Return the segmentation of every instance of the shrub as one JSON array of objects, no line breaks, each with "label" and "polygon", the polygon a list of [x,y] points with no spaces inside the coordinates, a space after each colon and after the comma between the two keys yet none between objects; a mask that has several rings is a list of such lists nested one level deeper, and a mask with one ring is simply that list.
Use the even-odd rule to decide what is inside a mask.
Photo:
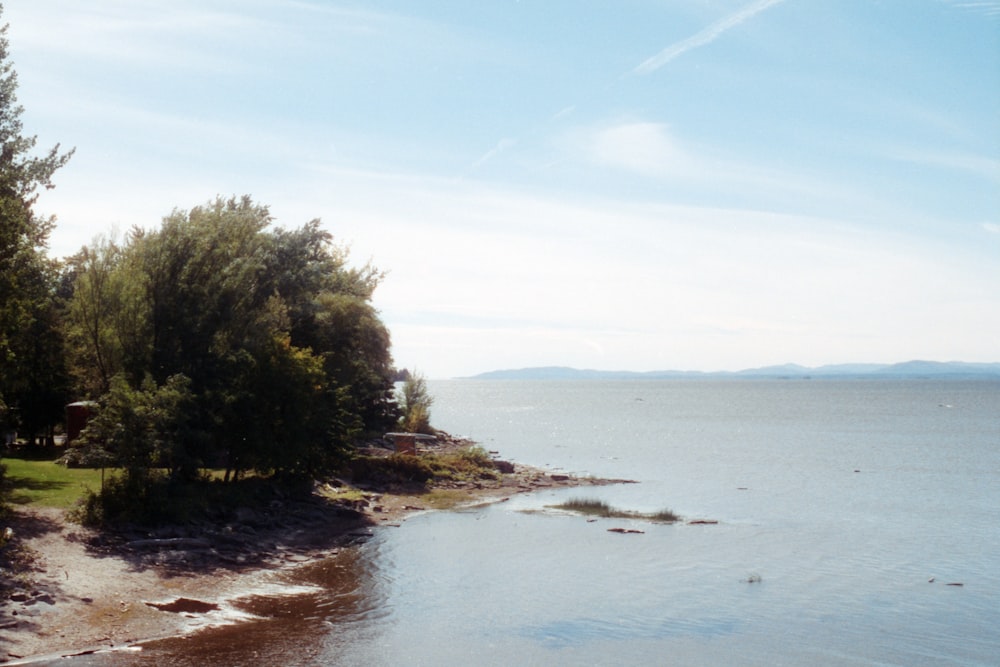
[{"label": "shrub", "polygon": [[426,453],[415,455],[395,453],[386,457],[358,456],[350,463],[350,471],[354,481],[383,484],[390,483],[419,483],[424,484],[434,480],[472,481],[486,479],[496,479],[498,474],[493,461],[486,450],[477,446],[446,453]]},{"label": "shrub", "polygon": [[402,385],[401,407],[403,415],[400,421],[400,426],[404,431],[415,433],[434,434],[434,430],[430,425],[430,410],[433,400],[428,391],[424,377],[418,373],[411,373]]}]

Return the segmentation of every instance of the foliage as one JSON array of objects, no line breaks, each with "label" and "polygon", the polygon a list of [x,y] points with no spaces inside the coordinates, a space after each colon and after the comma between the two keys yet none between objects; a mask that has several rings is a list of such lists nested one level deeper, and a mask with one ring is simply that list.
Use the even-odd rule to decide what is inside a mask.
[{"label": "foliage", "polygon": [[148,376],[138,389],[131,387],[121,374],[111,379],[111,389],[102,399],[102,404],[81,435],[84,445],[105,452],[108,465],[123,468],[125,484],[140,488],[155,475],[154,469],[167,468],[173,477],[186,473],[192,464],[185,448],[193,439],[189,416],[193,403],[189,379],[181,374],[172,376],[160,387]]},{"label": "foliage", "polygon": [[400,406],[402,414],[399,427],[405,432],[416,433],[433,434],[434,430],[430,425],[430,408],[434,400],[428,391],[425,378],[420,373],[409,373],[402,385],[402,398]]},{"label": "foliage", "polygon": [[413,483],[424,484],[436,480],[445,480],[471,482],[486,479],[497,479],[498,473],[492,458],[483,448],[475,446],[452,452],[442,453],[422,453],[418,455],[395,453],[387,457],[369,456],[360,456],[351,461],[350,469],[353,479],[357,482],[367,482],[381,484],[406,484]]},{"label": "foliage", "polygon": [[84,525],[96,527],[118,526],[127,524],[150,527],[198,522],[224,523],[234,520],[242,510],[265,511],[272,510],[275,500],[306,499],[311,493],[313,485],[300,483],[298,479],[277,480],[254,476],[249,476],[237,481],[225,482],[207,475],[183,482],[161,475],[142,489],[134,489],[120,476],[111,477],[101,494],[90,492],[85,494],[80,505],[74,510],[73,518]]},{"label": "foliage", "polygon": [[[393,393],[389,335],[369,300],[382,275],[371,267],[348,268],[346,253],[315,220],[296,230],[271,230],[269,209],[244,197],[216,200],[187,211],[175,210],[156,231],[133,230],[120,242],[100,238],[70,260],[66,332],[79,386],[103,405],[87,438],[91,447],[103,447],[131,481],[141,480],[150,467],[166,465],[171,478],[194,480],[201,468],[220,465],[226,468],[225,480],[236,480],[246,473],[315,476],[334,469],[347,459],[352,443],[366,433],[384,432],[399,419]],[[169,385],[177,402],[168,408],[160,404]],[[172,384],[177,377],[185,378],[183,389]],[[155,421],[170,412],[170,422]]]},{"label": "foliage", "polygon": [[52,177],[70,158],[72,151],[60,153],[58,144],[40,158],[32,154],[37,142],[36,137],[24,135],[21,119],[23,108],[16,102],[17,76],[10,58],[6,25],[0,28],[0,399],[9,409],[6,419],[13,422],[32,439],[39,433],[48,430],[58,420],[66,386],[59,331],[56,322],[55,288],[57,284],[56,264],[45,257],[44,250],[55,218],[39,216],[34,209],[40,190],[53,187]]}]

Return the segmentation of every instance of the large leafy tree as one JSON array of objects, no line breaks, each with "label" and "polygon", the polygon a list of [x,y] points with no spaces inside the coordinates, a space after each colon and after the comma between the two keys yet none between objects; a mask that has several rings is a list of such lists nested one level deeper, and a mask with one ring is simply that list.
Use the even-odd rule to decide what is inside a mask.
[{"label": "large leafy tree", "polygon": [[38,215],[35,208],[40,191],[53,187],[52,177],[70,158],[72,151],[61,152],[58,144],[40,157],[35,155],[36,137],[24,135],[21,117],[24,109],[16,102],[17,75],[9,56],[8,28],[5,24],[0,30],[0,401],[19,413],[23,424],[33,437],[36,430],[57,420],[63,399],[62,390],[65,386],[58,329],[54,327],[54,299],[57,277],[54,265],[45,255],[47,241],[55,219]]},{"label": "large leafy tree", "polygon": [[183,437],[169,448],[175,476],[192,476],[202,464],[222,464],[236,477],[245,471],[315,473],[330,468],[343,458],[351,442],[364,432],[384,429],[396,420],[388,334],[370,300],[381,274],[371,267],[349,268],[346,254],[314,220],[296,231],[272,230],[269,210],[245,197],[215,200],[189,211],[175,210],[156,231],[134,231],[119,245],[100,240],[74,258],[74,293],[67,309],[74,359],[89,363],[80,375],[95,397],[124,380],[134,389],[163,387],[173,377],[184,376],[191,394]]}]

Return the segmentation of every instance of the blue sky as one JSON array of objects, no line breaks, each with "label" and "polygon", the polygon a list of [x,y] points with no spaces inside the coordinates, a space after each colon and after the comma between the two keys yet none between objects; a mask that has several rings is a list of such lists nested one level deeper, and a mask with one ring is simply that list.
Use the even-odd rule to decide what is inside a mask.
[{"label": "blue sky", "polygon": [[38,135],[40,147],[75,146],[77,152],[39,208],[59,217],[50,252],[67,256],[102,233],[157,225],[163,216],[221,195],[248,194],[270,207],[278,225],[293,227],[319,217],[360,264],[370,260],[388,272],[375,301],[392,333],[396,363],[437,378],[511,367],[559,365],[606,369],[735,369],[779,363],[893,362],[914,359],[1000,361],[1000,0],[551,0],[330,2],[314,0],[10,0],[3,3],[27,132]]}]

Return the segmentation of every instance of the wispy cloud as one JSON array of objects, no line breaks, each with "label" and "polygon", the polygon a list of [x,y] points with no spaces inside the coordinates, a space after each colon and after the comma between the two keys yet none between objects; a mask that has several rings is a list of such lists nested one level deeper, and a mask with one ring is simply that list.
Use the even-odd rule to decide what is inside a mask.
[{"label": "wispy cloud", "polygon": [[657,54],[639,64],[632,72],[638,74],[648,74],[657,70],[688,51],[704,46],[714,41],[726,32],[770,8],[786,0],[757,0],[757,1],[730,15],[716,22],[699,32],[666,48]]},{"label": "wispy cloud", "polygon": [[595,126],[582,126],[567,135],[566,150],[596,165],[632,173],[665,184],[690,189],[695,188],[724,191],[731,195],[752,196],[755,200],[764,193],[779,193],[786,203],[803,198],[810,200],[854,200],[860,195],[825,179],[821,181],[755,160],[748,160],[737,155],[686,141],[676,135],[667,124],[639,119],[624,119]]},{"label": "wispy cloud", "polygon": [[559,120],[569,116],[575,112],[577,107],[573,104],[565,107],[556,113],[551,117],[551,120]]},{"label": "wispy cloud", "polygon": [[915,151],[900,151],[891,156],[896,160],[921,164],[947,169],[960,170],[987,180],[1000,182],[1000,160],[973,154],[945,153],[938,153]]},{"label": "wispy cloud", "polygon": [[589,138],[587,149],[596,162],[651,176],[663,176],[683,168],[691,166],[692,158],[679,148],[666,125],[647,121],[627,121],[595,129]]},{"label": "wispy cloud", "polygon": [[489,150],[473,163],[473,167],[478,168],[507,150],[516,144],[516,140],[509,138],[502,138],[494,147]]},{"label": "wispy cloud", "polygon": [[949,4],[958,8],[979,12],[989,17],[1000,17],[1000,0],[944,0]]}]

